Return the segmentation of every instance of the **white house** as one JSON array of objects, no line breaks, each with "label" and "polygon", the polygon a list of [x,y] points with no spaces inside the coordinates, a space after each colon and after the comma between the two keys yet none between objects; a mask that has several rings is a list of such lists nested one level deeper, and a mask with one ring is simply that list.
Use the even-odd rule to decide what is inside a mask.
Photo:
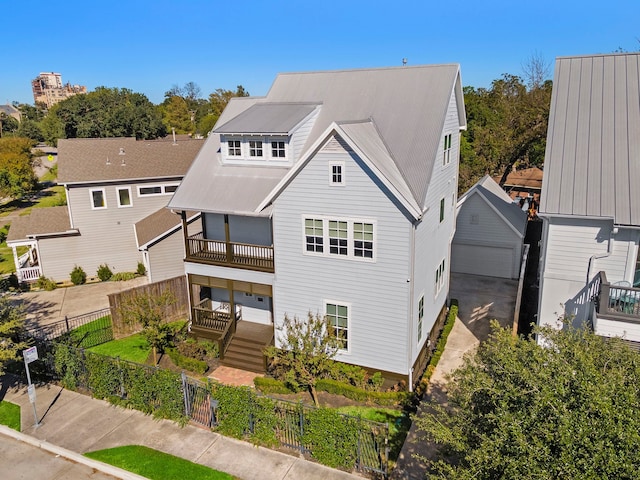
[{"label": "white house", "polygon": [[[106,264],[115,272],[136,271],[138,262],[144,262],[150,282],[183,274],[184,244],[179,217],[164,210],[168,201],[204,142],[184,136],[176,141],[170,138],[150,141],[138,141],[134,138],[63,139],[58,142],[58,183],[65,186],[67,206],[34,209],[29,216],[20,217],[12,222],[6,243],[13,248],[19,281],[31,281],[43,276],[59,281],[67,280],[75,265],[82,267],[89,276],[95,276],[99,265]],[[154,256],[155,262],[150,261],[150,254],[160,250],[173,252],[169,257]],[[28,252],[20,256],[20,247]]]},{"label": "white house", "polygon": [[470,188],[457,202],[456,229],[452,245],[451,272],[517,279],[519,276],[523,246],[527,223],[527,215],[491,177],[486,175]]},{"label": "white house", "polygon": [[559,325],[558,317],[565,316],[579,322],[592,322],[595,332],[604,336],[621,336],[632,342],[640,342],[640,304],[638,244],[640,239],[640,189],[636,184],[640,176],[640,53],[558,58],[556,63],[545,159],[544,177],[539,216],[544,220],[542,240],[539,313],[538,322],[544,325]]},{"label": "white house", "polygon": [[[265,97],[232,98],[168,206],[173,210],[201,212],[202,232],[187,239],[186,269],[192,302],[192,331],[198,335],[221,339],[223,363],[259,370],[263,368],[261,349],[265,341],[280,344],[280,326],[285,315],[305,319],[309,312],[328,317],[343,345],[336,359],[382,372],[388,377],[411,381],[414,370],[423,367],[427,338],[437,320],[445,314],[449,282],[450,246],[454,231],[460,132],[466,125],[459,65],[447,65],[279,74]],[[250,354],[250,335],[257,342]]]}]

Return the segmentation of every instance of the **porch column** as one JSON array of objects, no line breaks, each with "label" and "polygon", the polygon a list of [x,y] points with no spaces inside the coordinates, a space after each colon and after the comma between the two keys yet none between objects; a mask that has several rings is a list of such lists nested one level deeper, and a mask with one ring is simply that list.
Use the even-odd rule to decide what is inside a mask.
[{"label": "porch column", "polygon": [[234,281],[229,279],[227,282],[227,286],[229,297],[230,319],[232,326],[232,333],[235,334],[236,328],[236,313],[234,295]]},{"label": "porch column", "polygon": [[19,261],[17,253],[17,250],[15,245],[11,245],[12,253],[13,253],[14,263],[16,270],[16,274],[19,282],[22,282],[21,267],[20,269]]},{"label": "porch column", "polygon": [[189,249],[188,228],[186,216],[186,212],[184,210],[180,212],[180,214],[182,225],[184,243],[185,251],[185,258],[188,258],[190,255]]},{"label": "porch column", "polygon": [[233,252],[231,243],[230,239],[229,216],[228,214],[224,214],[225,241],[226,245],[226,260],[230,265],[233,261]]}]

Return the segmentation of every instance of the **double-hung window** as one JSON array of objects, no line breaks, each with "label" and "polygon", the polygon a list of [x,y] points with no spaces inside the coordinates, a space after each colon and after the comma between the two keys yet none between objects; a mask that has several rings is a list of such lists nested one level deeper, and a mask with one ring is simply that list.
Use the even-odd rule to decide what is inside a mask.
[{"label": "double-hung window", "polygon": [[319,219],[305,219],[305,233],[306,251],[309,252],[323,253],[323,247],[324,243],[323,234],[323,220]]},{"label": "double-hung window", "polygon": [[330,334],[335,336],[338,340],[340,349],[345,350],[349,350],[349,306],[347,305],[331,302],[327,302],[325,311],[330,330]]},{"label": "double-hung window", "polygon": [[329,251],[331,254],[344,255],[348,255],[348,235],[347,222],[343,221],[329,220]]},{"label": "double-hung window", "polygon": [[328,165],[330,170],[329,173],[330,178],[329,185],[334,186],[340,186],[345,185],[344,172],[344,164],[341,162],[332,162]]},{"label": "double-hung window", "polygon": [[448,134],[444,136],[444,145],[443,162],[443,166],[449,164],[450,162],[451,151],[452,139],[452,134]]},{"label": "double-hung window", "polygon": [[420,341],[422,337],[423,320],[424,314],[424,295],[420,297],[418,304],[418,316],[417,331],[417,335],[418,341]]},{"label": "double-hung window", "polygon": [[373,224],[370,223],[354,222],[353,226],[354,250],[354,257],[373,258]]},{"label": "double-hung window", "polygon": [[366,222],[359,220],[342,218],[338,219],[319,216],[311,216],[303,218],[304,252],[309,253],[321,254],[325,256],[338,256],[353,259],[374,260],[375,238],[375,225],[373,221]]},{"label": "double-hung window", "polygon": [[436,270],[435,277],[435,295],[439,294],[445,282],[445,260],[443,259],[441,263]]}]

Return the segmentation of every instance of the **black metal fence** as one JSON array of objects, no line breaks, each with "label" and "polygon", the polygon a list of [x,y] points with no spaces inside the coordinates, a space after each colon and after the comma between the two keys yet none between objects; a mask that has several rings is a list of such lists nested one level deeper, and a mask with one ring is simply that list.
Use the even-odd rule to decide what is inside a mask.
[{"label": "black metal fence", "polygon": [[25,336],[42,341],[51,341],[62,337],[70,339],[71,343],[78,347],[87,348],[108,342],[114,339],[110,310],[111,309],[107,308],[82,315],[69,318],[50,324],[36,327],[26,330]]}]

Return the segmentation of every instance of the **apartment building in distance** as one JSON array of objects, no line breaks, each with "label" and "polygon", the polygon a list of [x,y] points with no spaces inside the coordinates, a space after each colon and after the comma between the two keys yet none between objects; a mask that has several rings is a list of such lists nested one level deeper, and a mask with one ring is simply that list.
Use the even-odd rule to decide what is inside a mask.
[{"label": "apartment building in distance", "polygon": [[60,73],[50,72],[41,72],[36,78],[32,80],[32,89],[35,103],[42,103],[48,108],[76,94],[87,93],[86,86],[66,84],[62,84],[62,77]]}]

